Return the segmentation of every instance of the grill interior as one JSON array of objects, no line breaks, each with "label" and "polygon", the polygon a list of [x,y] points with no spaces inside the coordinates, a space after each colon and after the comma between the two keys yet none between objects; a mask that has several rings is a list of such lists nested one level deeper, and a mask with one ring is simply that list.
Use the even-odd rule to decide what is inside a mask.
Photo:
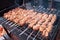
[{"label": "grill interior", "polygon": [[[15,23],[7,20],[3,18],[1,19],[4,19],[0,21],[0,22],[8,32],[9,34],[17,36],[15,37],[18,38],[16,37],[21,38],[17,40],[25,40],[23,39],[32,40],[45,40],[47,38],[42,37],[40,32],[39,31],[35,31],[30,28],[26,27],[29,26],[27,24],[23,26],[25,27],[18,27],[20,26]],[[55,35],[56,35],[57,30],[58,26],[58,24],[56,24],[53,29],[51,33],[49,35],[49,39],[47,40],[53,40]]]},{"label": "grill interior", "polygon": [[[30,8],[27,8],[28,9],[35,9],[33,10],[39,12],[44,13],[45,12],[49,14],[52,13],[56,14],[54,13],[56,13],[57,17],[57,19],[55,23],[54,22],[54,26],[52,30],[49,34],[48,39],[42,36],[41,37],[41,32],[32,30],[33,29],[26,27],[29,25],[25,24],[24,27],[19,27],[21,26],[17,24],[2,17],[1,18],[0,20],[0,24],[2,24],[11,37],[13,34],[13,38],[18,38],[17,39],[18,40],[54,40],[56,34],[58,29],[57,30],[59,22],[59,18],[60,14],[59,16],[59,10],[53,9],[55,10],[53,10],[49,8],[47,8],[47,9],[40,5],[40,6],[32,8],[28,7]],[[1,16],[3,16],[3,13],[8,12],[8,10],[10,10],[14,8],[19,7],[26,9],[22,6],[12,5],[14,6],[12,6],[1,11],[0,10]],[[16,37],[14,37],[14,36],[15,36]],[[16,40],[16,39],[15,39],[15,40]]]}]

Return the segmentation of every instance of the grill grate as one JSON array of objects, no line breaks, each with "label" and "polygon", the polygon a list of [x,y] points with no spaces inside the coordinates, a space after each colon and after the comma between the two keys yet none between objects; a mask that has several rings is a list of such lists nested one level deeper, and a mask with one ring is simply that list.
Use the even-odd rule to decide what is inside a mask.
[{"label": "grill grate", "polygon": [[[10,21],[6,19],[1,17],[0,20],[0,24],[2,24],[6,30],[7,30],[9,34],[12,34],[19,38],[21,38],[17,40],[45,40],[45,37],[42,36],[40,31],[35,31],[30,28],[26,27],[29,25],[26,24],[22,27],[21,27],[15,23]],[[51,13],[55,14],[56,12],[57,17],[59,12],[55,9],[53,10],[48,8],[46,9],[41,6],[38,6],[40,7],[33,10],[35,11],[43,13],[47,13],[50,14]],[[52,30],[50,34],[49,35],[48,40],[53,40],[55,35],[56,35],[57,30],[58,26],[58,21],[56,21]],[[57,18],[58,20],[58,17]]]}]

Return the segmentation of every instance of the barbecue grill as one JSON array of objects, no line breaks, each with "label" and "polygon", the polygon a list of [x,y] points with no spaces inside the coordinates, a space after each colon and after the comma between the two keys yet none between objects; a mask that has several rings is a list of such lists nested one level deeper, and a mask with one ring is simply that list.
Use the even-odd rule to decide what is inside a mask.
[{"label": "barbecue grill", "polygon": [[[15,0],[15,4],[14,4],[11,6],[0,11],[1,15],[0,19],[0,23],[4,28],[6,31],[8,35],[11,39],[9,40],[56,40],[54,39],[57,33],[58,27],[59,27],[59,23],[60,21],[59,20],[60,16],[59,12],[60,14],[60,10],[54,9],[56,8],[52,9],[51,7],[46,8],[41,4],[44,4],[39,1],[35,0],[33,1],[35,2],[33,2],[29,0],[30,1],[25,0],[27,1],[23,0],[23,4],[21,6],[21,3],[19,4],[19,0],[18,1],[16,0]],[[20,27],[20,25],[18,25],[18,24],[6,19],[2,17],[4,13],[9,11],[10,10],[14,9],[15,8],[16,8],[19,7],[23,9],[28,9],[28,10],[32,9],[37,12],[44,13],[44,12],[49,14],[52,13],[57,15],[57,19],[54,24],[54,26],[51,32],[50,32],[48,37],[47,38],[42,36],[41,34],[42,33],[38,31],[34,31],[33,29],[27,27],[28,25],[29,24],[25,24],[24,27]],[[7,38],[8,40],[10,39],[8,38]],[[42,1],[43,0],[41,0],[41,1]],[[38,3],[35,3],[36,2]],[[51,6],[52,6],[52,5],[51,4]]]}]

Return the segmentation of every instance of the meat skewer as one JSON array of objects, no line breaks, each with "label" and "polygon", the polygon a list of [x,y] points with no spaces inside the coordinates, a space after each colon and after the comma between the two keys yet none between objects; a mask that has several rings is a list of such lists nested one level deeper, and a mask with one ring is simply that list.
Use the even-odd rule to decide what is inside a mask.
[{"label": "meat skewer", "polygon": [[32,15],[33,13],[30,14],[25,17],[25,18],[20,21],[21,26],[22,25],[25,24],[27,20],[33,18],[31,17],[35,15],[35,12],[34,15]]},{"label": "meat skewer", "polygon": [[[44,36],[48,36],[48,32],[46,32],[46,27],[48,26],[46,25],[51,18],[54,15],[50,14],[48,18],[48,21],[47,20],[42,24],[44,26],[40,27],[40,29],[39,30],[43,32],[42,35],[44,35]],[[51,29],[47,28],[48,30],[51,30]],[[51,22],[48,25],[51,25]],[[44,25],[45,25],[45,26]],[[52,26],[51,27],[52,27]],[[42,28],[43,27],[43,28]],[[45,28],[44,28],[45,27]],[[44,28],[44,29],[43,28]],[[45,30],[44,29],[45,29]],[[44,30],[44,31],[43,31]]]},{"label": "meat skewer", "polygon": [[40,25],[38,24],[37,24],[33,26],[33,30],[39,30]]},{"label": "meat skewer", "polygon": [[44,20],[48,18],[48,14],[44,14],[46,13],[42,14],[45,15],[41,18],[43,19],[44,19]]},{"label": "meat skewer", "polygon": [[48,36],[49,33],[52,29],[53,25],[51,25],[47,28],[45,29],[47,30],[45,36]]},{"label": "meat skewer", "polygon": [[47,25],[48,23],[47,19],[43,24],[43,25]]},{"label": "meat skewer", "polygon": [[[14,13],[17,15],[21,15],[23,11],[23,9],[20,9]],[[13,12],[14,12],[14,11],[13,10]]]},{"label": "meat skewer", "polygon": [[51,22],[53,25],[56,20],[56,15],[54,15],[51,20]]},{"label": "meat skewer", "polygon": [[47,28],[46,29],[49,33],[52,29],[53,25],[49,23]]},{"label": "meat skewer", "polygon": [[[22,15],[23,14],[22,11],[24,11],[24,10],[19,10],[15,18],[17,17],[17,20],[19,19],[19,21],[23,18],[23,15]],[[25,12],[27,12],[26,10]],[[26,14],[26,13],[25,14]]]},{"label": "meat skewer", "polygon": [[52,18],[51,22],[48,23],[47,28],[43,31],[42,35],[46,36],[46,38],[51,30],[52,30],[53,24],[56,19],[56,15],[55,14]]},{"label": "meat skewer", "polygon": [[32,20],[32,23],[28,24],[30,25],[28,26],[32,28],[34,24],[38,21],[38,19],[36,20]]},{"label": "meat skewer", "polygon": [[42,24],[41,26],[38,22],[37,24],[33,26],[34,31],[35,30],[38,30],[43,31],[46,27],[46,25]]},{"label": "meat skewer", "polygon": [[33,19],[34,20],[37,16],[35,15],[38,13],[34,12],[36,13],[33,12],[33,15],[30,16],[32,16],[30,20],[29,18],[26,22],[27,23],[31,23]]},{"label": "meat skewer", "polygon": [[38,24],[42,24],[45,20],[44,18],[46,17],[44,16],[48,17],[48,14],[47,16],[44,12],[44,14],[42,14],[42,16],[41,20],[38,21]]},{"label": "meat skewer", "polygon": [[47,19],[46,19],[48,22],[51,21],[52,16],[54,15],[52,14],[51,13]]},{"label": "meat skewer", "polygon": [[34,19],[33,17],[30,22],[29,27],[33,27],[41,18],[42,16],[40,13],[36,15]]},{"label": "meat skewer", "polygon": [[[43,24],[42,22],[45,20],[41,21],[40,22],[39,24],[42,24],[39,30],[41,31],[45,30],[44,29],[46,29],[49,19],[48,21],[46,20]],[[51,18],[52,15],[49,15],[49,18],[47,14],[48,19]],[[41,29],[43,28],[43,30]]]},{"label": "meat skewer", "polygon": [[49,16],[43,24],[44,25],[46,25],[47,26],[53,15],[51,13]]},{"label": "meat skewer", "polygon": [[[37,24],[33,26],[34,31],[35,30],[38,30],[40,25],[37,23]],[[38,20],[39,18],[38,23],[40,19],[41,21],[41,19],[43,15],[39,13],[40,14],[38,18]]]},{"label": "meat skewer", "polygon": [[12,15],[10,15],[9,20],[11,20],[11,21],[15,19],[16,17],[15,12],[12,12]]},{"label": "meat skewer", "polygon": [[33,30],[39,30],[40,25],[38,24],[37,24],[33,26]]},{"label": "meat skewer", "polygon": [[23,13],[22,10],[19,14],[18,16],[17,14],[17,18],[20,20],[23,19],[26,15],[25,16],[22,14],[27,14],[27,11],[23,10]]},{"label": "meat skewer", "polygon": [[41,27],[39,27],[39,31],[43,32],[46,28],[46,25],[41,25]]},{"label": "meat skewer", "polygon": [[46,33],[46,30],[45,29],[42,33],[42,37],[43,35],[45,38]]},{"label": "meat skewer", "polygon": [[11,15],[12,12],[10,10],[9,12],[4,14],[4,18],[8,19]]},{"label": "meat skewer", "polygon": [[52,26],[51,22],[49,22],[46,29],[43,31],[42,35],[46,37],[47,37],[49,33],[52,29],[53,25]]}]

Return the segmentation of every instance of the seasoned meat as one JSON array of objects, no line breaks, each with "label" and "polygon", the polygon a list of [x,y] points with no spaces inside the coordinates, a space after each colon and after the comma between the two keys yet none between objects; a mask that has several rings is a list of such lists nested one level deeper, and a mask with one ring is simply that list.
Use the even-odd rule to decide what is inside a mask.
[{"label": "seasoned meat", "polygon": [[46,29],[48,33],[52,30],[53,25],[48,25],[48,27]]},{"label": "seasoned meat", "polygon": [[48,18],[48,14],[46,14],[41,18],[45,20]]},{"label": "seasoned meat", "polygon": [[44,25],[48,25],[48,21],[47,20],[42,24]]},{"label": "seasoned meat", "polygon": [[39,29],[40,32],[43,32],[45,28],[44,28],[40,26]]},{"label": "seasoned meat", "polygon": [[29,27],[33,27],[41,18],[43,16],[39,16],[42,14],[38,14],[33,18],[32,18],[30,22]]},{"label": "seasoned meat", "polygon": [[38,20],[39,19],[35,20],[31,20],[33,21],[29,24],[29,27],[33,27],[34,23],[35,25],[36,23]]},{"label": "seasoned meat", "polygon": [[38,24],[42,24],[45,20],[42,19],[38,21]]},{"label": "seasoned meat", "polygon": [[40,25],[38,24],[37,24],[33,26],[33,30],[39,30]]},{"label": "seasoned meat", "polygon": [[32,16],[33,13],[31,13],[29,14],[21,20],[20,21],[19,23],[22,25],[26,23],[27,20],[32,18],[33,14]]},{"label": "seasoned meat", "polygon": [[57,15],[54,15],[51,20],[51,23],[54,24],[54,22],[55,22],[57,17],[55,16]]},{"label": "seasoned meat", "polygon": [[2,37],[5,33],[6,35],[6,33],[3,27],[2,26],[1,24],[0,27],[0,37]]},{"label": "seasoned meat", "polygon": [[46,31],[45,29],[42,33],[42,36],[45,36],[46,35]]},{"label": "seasoned meat", "polygon": [[49,33],[49,32],[46,31],[45,36],[46,37],[48,37]]},{"label": "seasoned meat", "polygon": [[4,18],[5,18],[18,24],[22,26],[25,24],[28,24],[28,27],[32,28],[34,30],[40,30],[38,31],[42,32],[43,37],[44,36],[48,36],[49,32],[52,30],[54,22],[56,21],[56,14],[52,14],[40,13],[36,12],[33,10],[28,10],[24,9],[17,7],[19,8],[16,8],[12,10],[11,10],[8,12],[4,14]]},{"label": "seasoned meat", "polygon": [[17,18],[13,19],[15,20],[11,20],[14,22],[19,24],[18,21],[19,23],[19,19]]},{"label": "seasoned meat", "polygon": [[53,14],[50,14],[48,18],[45,20],[50,21],[51,21]]},{"label": "seasoned meat", "polygon": [[33,16],[34,18],[37,13],[35,12],[36,13],[33,12],[30,16],[32,17],[26,21],[26,23],[30,23],[33,18]]}]

